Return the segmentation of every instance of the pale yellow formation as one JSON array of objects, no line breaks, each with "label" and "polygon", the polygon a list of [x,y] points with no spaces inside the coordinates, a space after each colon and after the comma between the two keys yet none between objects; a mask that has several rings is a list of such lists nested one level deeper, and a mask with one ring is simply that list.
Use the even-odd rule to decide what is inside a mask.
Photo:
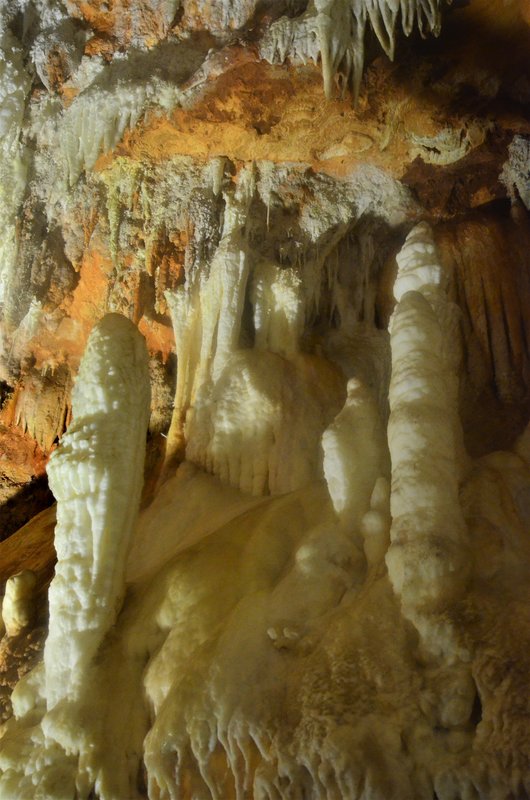
[{"label": "pale yellow formation", "polygon": [[386,472],[387,460],[387,448],[383,424],[372,392],[357,379],[351,378],[348,383],[346,403],[329,428],[324,432],[322,440],[323,452],[323,468],[331,498],[342,527],[346,530],[358,533],[360,524],[370,507],[370,501],[376,482]]},{"label": "pale yellow formation", "polygon": [[388,441],[392,466],[392,482],[390,508],[392,517],[391,536],[392,543],[386,558],[390,579],[403,604],[404,612],[412,617],[422,629],[428,646],[450,658],[454,655],[445,651],[444,637],[419,620],[424,614],[441,607],[463,590],[468,573],[467,533],[459,499],[459,452],[454,434],[458,424],[457,365],[443,357],[446,352],[459,349],[453,340],[454,331],[445,324],[447,317],[443,271],[438,260],[431,233],[427,225],[421,224],[410,233],[398,258],[398,272],[394,289],[397,304],[390,324],[392,359],[392,374],[389,392],[390,415],[388,426]]},{"label": "pale yellow formation", "polygon": [[25,570],[7,579],[2,606],[2,618],[5,628],[6,634],[11,637],[17,636],[34,622],[35,612],[35,600],[34,595],[36,583],[36,575],[30,570]]}]

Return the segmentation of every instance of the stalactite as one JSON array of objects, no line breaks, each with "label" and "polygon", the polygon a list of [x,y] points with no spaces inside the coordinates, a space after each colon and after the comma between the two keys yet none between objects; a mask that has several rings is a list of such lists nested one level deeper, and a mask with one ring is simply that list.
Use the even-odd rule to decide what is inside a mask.
[{"label": "stalactite", "polygon": [[294,19],[283,17],[272,24],[261,44],[261,56],[273,63],[283,63],[288,57],[295,62],[321,61],[325,96],[329,99],[333,96],[333,79],[339,73],[351,84],[355,102],[358,98],[364,64],[364,44],[366,29],[370,25],[384,51],[392,59],[394,55],[397,19],[401,16],[402,29],[408,37],[416,26],[422,35],[430,34],[439,35],[441,25],[441,10],[445,0],[312,0],[306,12],[301,16]]},{"label": "stalactite", "polygon": [[62,154],[67,168],[68,181],[71,186],[77,181],[81,172],[92,168],[101,153],[113,149],[122,137],[125,130],[134,127],[143,112],[149,96],[146,87],[140,84],[121,87],[119,92],[90,92],[80,95],[65,113],[64,123],[62,127],[61,144]]},{"label": "stalactite", "polygon": [[172,422],[168,433],[167,460],[171,461],[175,454],[181,450],[183,438],[182,428],[186,413],[201,388],[210,381],[215,383],[219,378],[229,357],[238,347],[245,294],[249,270],[247,244],[244,235],[247,199],[246,176],[242,175],[238,194],[229,200],[224,217],[224,224],[221,240],[210,265],[207,276],[201,274],[197,280],[192,271],[188,276],[186,284],[173,292],[166,292],[166,297],[172,316],[179,365]]}]

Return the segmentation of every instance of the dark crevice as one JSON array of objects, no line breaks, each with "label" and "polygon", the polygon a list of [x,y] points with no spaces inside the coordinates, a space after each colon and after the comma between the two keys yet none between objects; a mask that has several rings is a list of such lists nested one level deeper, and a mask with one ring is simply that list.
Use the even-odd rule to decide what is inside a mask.
[{"label": "dark crevice", "polygon": [[479,693],[477,689],[475,696],[474,702],[472,708],[470,720],[471,725],[476,728],[482,720],[483,716],[483,712],[482,705]]},{"label": "dark crevice", "polygon": [[34,479],[23,486],[0,507],[0,541],[5,540],[33,518],[36,514],[52,505],[56,501],[48,485],[47,477],[43,476]]}]

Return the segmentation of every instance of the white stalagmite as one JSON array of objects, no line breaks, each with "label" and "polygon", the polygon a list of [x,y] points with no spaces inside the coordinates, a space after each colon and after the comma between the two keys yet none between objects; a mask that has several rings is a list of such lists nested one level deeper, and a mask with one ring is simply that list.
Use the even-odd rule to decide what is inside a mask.
[{"label": "white stalagmite", "polygon": [[44,654],[46,703],[49,711],[61,701],[76,701],[81,691],[86,690],[87,670],[103,638],[114,622],[123,598],[125,565],[141,493],[150,398],[147,350],[143,338],[129,320],[117,314],[109,314],[95,327],[90,336],[72,395],[73,421],[48,466],[49,483],[58,502],[55,541],[58,560],[55,577],[49,589],[50,624]]},{"label": "white stalagmite", "polygon": [[115,622],[125,594],[125,569],[142,490],[146,435],[150,410],[148,356],[144,339],[129,320],[117,314],[107,314],[93,330],[89,338],[72,395],[73,421],[48,466],[50,485],[58,502],[55,541],[58,561],[49,592],[49,631],[45,646],[43,663],[21,682],[13,696],[13,720],[21,771],[13,760],[14,750],[4,749],[1,756],[0,799],[5,800],[60,800],[86,797],[97,780],[99,765],[92,768],[100,739],[102,697],[98,689],[97,671],[101,645]]},{"label": "white stalagmite", "polygon": [[363,517],[361,524],[361,530],[364,540],[364,553],[369,566],[377,565],[384,559],[390,543],[390,529],[391,525],[390,508],[390,485],[388,479],[382,476],[376,482],[370,500],[370,508]]},{"label": "white stalagmite", "polygon": [[456,343],[446,339],[454,334],[452,327],[445,324],[450,315],[443,310],[448,305],[443,284],[443,273],[438,261],[429,225],[420,224],[410,233],[398,258],[398,274],[394,290],[397,303],[391,322],[392,374],[389,393],[390,411],[388,438],[392,467],[391,512],[392,516],[391,545],[387,558],[389,574],[395,590],[400,595],[405,613],[414,616],[423,609],[432,609],[455,597],[465,581],[466,529],[459,502],[459,455],[455,434],[457,415],[455,384],[455,366],[443,354]]},{"label": "white stalagmite", "polygon": [[6,583],[5,593],[2,604],[2,619],[8,636],[16,636],[31,624],[35,615],[35,595],[36,578],[35,573],[30,570],[25,570],[9,578]]},{"label": "white stalagmite", "polygon": [[447,409],[452,428],[452,435],[456,470],[461,478],[469,460],[465,452],[458,406],[459,384],[459,373],[462,357],[462,345],[460,331],[460,310],[453,302],[449,302],[447,295],[448,276],[441,265],[430,227],[425,223],[419,223],[409,234],[404,246],[397,256],[398,270],[394,286],[394,296],[398,304],[407,292],[419,292],[428,300],[441,327],[438,356],[443,360],[444,389],[447,397]]},{"label": "white stalagmite", "polygon": [[406,241],[396,258],[398,266],[398,272],[395,280],[393,293],[398,304],[407,292],[412,291],[420,292],[431,299],[445,294],[445,276],[436,251],[431,229],[427,223],[421,223],[414,227],[407,237]]}]

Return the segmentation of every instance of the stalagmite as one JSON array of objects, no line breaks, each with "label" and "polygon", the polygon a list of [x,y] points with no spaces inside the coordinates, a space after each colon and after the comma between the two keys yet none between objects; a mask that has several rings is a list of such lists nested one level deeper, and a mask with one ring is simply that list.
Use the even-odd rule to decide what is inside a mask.
[{"label": "stalagmite", "polygon": [[123,597],[125,564],[142,488],[146,433],[149,411],[148,363],[144,341],[128,320],[118,315],[107,315],[91,333],[72,396],[72,411],[74,419],[48,466],[50,484],[58,503],[55,543],[58,560],[55,577],[49,589],[50,625],[44,656],[46,703],[49,711],[61,701],[75,702],[84,688],[86,671],[104,636],[114,622]]},{"label": "stalagmite", "polygon": [[[40,709],[39,727],[25,743],[28,759],[24,780],[13,779],[12,764],[6,753],[8,765],[0,782],[0,797],[11,800],[32,796],[37,785],[35,797],[58,798],[74,790],[76,770],[74,755],[85,759],[89,729],[97,700],[91,689],[91,671],[100,646],[117,617],[124,595],[126,562],[142,489],[145,443],[150,403],[148,361],[144,340],[128,320],[118,314],[109,314],[92,330],[72,394],[73,420],[48,466],[50,482],[58,503],[55,545],[58,561],[49,591],[50,618],[42,668],[35,671],[13,698],[15,715],[24,721],[25,713]],[[79,793],[86,778],[82,770],[77,783]],[[10,626],[12,615],[12,603],[5,608]],[[79,719],[85,720],[85,730],[79,728]]]},{"label": "stalagmite", "polygon": [[375,566],[384,560],[390,543],[390,529],[391,525],[390,506],[390,485],[388,479],[384,477],[379,477],[376,482],[370,500],[370,508],[364,515],[361,522],[361,530],[364,539],[363,547],[368,566]]},{"label": "stalagmite", "polygon": [[34,594],[36,583],[36,575],[30,570],[25,570],[8,579],[2,604],[2,618],[7,635],[12,637],[18,635],[32,623],[35,615],[35,601]]},{"label": "stalagmite", "polygon": [[[389,394],[390,408],[388,438],[392,467],[391,511],[392,515],[391,546],[387,556],[389,574],[395,589],[401,598],[405,613],[415,614],[434,609],[455,598],[463,588],[466,578],[466,529],[459,501],[459,485],[458,452],[455,440],[456,394],[454,390],[455,375],[443,354],[453,345],[443,340],[453,332],[444,328],[444,293],[442,268],[437,261],[428,225],[420,224],[410,233],[398,258],[399,267],[394,290],[397,303],[391,322],[392,375]],[[444,648],[445,642],[429,642],[432,647]]]}]

